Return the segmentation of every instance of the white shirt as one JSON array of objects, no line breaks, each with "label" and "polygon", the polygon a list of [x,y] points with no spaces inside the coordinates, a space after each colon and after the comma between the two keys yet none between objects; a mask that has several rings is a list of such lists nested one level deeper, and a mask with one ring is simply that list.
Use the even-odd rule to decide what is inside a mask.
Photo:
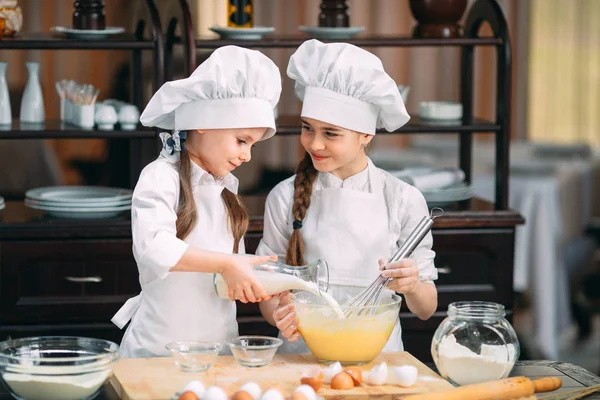
[{"label": "white shirt", "polygon": [[[367,192],[371,192],[368,168],[373,168],[372,172],[381,174],[383,185],[384,196],[388,207],[389,227],[398,247],[402,244],[425,215],[430,215],[425,199],[419,190],[370,163],[366,169],[344,180],[339,178],[328,172],[319,172],[313,187],[313,197],[317,191],[327,188],[339,188]],[[292,227],[293,219],[291,210],[293,203],[294,181],[295,175],[278,184],[268,195],[265,207],[264,226],[263,237],[257,250],[257,254],[272,254],[285,255],[289,239],[293,231]],[[437,272],[434,263],[435,252],[431,250],[433,242],[431,231],[425,237],[409,258],[414,260],[419,270],[419,280],[431,282],[437,278]]]},{"label": "white shirt", "polygon": [[[189,246],[186,242],[176,237],[176,223],[180,192],[179,174],[177,165],[179,152],[176,157],[165,158],[161,156],[143,169],[133,194],[132,205],[132,220],[133,254],[140,272],[140,283],[147,283],[157,278],[165,278],[170,270],[181,258]],[[239,181],[232,173],[224,177],[215,178],[192,161],[192,189],[205,185],[220,185],[225,187],[233,193],[237,193]],[[219,197],[216,201],[222,201]]]}]

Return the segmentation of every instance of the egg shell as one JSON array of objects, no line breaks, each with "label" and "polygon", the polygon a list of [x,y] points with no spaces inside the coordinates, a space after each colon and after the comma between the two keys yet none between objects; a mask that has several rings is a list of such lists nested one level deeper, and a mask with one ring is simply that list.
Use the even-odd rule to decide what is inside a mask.
[{"label": "egg shell", "polygon": [[343,370],[343,372],[344,372],[351,376],[352,380],[353,378],[354,384],[355,386],[359,386],[362,382],[363,378],[362,377],[362,371],[357,367],[348,367]]},{"label": "egg shell", "polygon": [[240,387],[239,391],[244,391],[250,394],[254,400],[259,400],[261,396],[262,392],[261,388],[257,383],[253,382],[248,382],[246,383]]},{"label": "egg shell", "polygon": [[354,382],[351,376],[344,372],[340,372],[333,377],[331,383],[331,388],[335,390],[348,390],[354,388]]},{"label": "egg shell", "polygon": [[188,382],[183,389],[182,392],[189,391],[193,392],[199,399],[202,398],[206,391],[206,389],[204,385],[201,381],[197,380],[193,380],[193,381]]},{"label": "egg shell", "polygon": [[406,365],[404,366],[399,366],[390,368],[389,375],[387,381],[388,384],[398,385],[402,387],[409,387],[413,386],[416,382],[418,377],[418,372],[417,368],[411,365]]},{"label": "egg shell", "polygon": [[293,393],[301,393],[306,399],[307,400],[316,400],[317,398],[316,391],[311,386],[306,384],[302,384],[295,389]]},{"label": "egg shell", "polygon": [[194,392],[190,391],[184,391],[178,398],[178,400],[199,400],[199,399]]},{"label": "egg shell", "polygon": [[377,365],[372,368],[368,375],[369,381],[368,383],[372,385],[382,385],[386,383],[388,376],[388,365],[384,362]]},{"label": "egg shell", "polygon": [[335,362],[323,370],[323,378],[324,382],[328,384],[331,383],[332,378],[337,374],[343,371],[342,365],[338,362]]}]

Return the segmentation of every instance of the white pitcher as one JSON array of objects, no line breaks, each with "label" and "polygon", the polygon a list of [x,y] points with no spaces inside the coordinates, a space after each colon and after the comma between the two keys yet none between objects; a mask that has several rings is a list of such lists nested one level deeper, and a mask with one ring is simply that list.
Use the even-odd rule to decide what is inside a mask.
[{"label": "white pitcher", "polygon": [[8,63],[6,62],[0,62],[0,125],[11,125],[12,121],[10,99],[7,81],[6,80],[6,71]]},{"label": "white pitcher", "polygon": [[44,103],[42,91],[39,79],[39,62],[27,62],[26,65],[29,73],[29,77],[24,92],[21,103],[20,114],[20,121],[28,123],[43,123],[45,119]]}]

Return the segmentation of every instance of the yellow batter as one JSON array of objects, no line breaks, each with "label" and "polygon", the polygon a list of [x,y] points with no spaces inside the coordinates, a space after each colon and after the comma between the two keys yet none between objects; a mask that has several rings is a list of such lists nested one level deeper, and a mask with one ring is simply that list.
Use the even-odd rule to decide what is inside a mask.
[{"label": "yellow batter", "polygon": [[323,314],[319,308],[297,306],[296,310],[298,314],[299,324],[298,328],[312,354],[320,360],[333,361],[338,361],[342,363],[352,363],[369,362],[377,357],[387,342],[398,317],[398,311],[396,307],[384,311],[372,316],[362,316],[345,319],[336,319]]}]

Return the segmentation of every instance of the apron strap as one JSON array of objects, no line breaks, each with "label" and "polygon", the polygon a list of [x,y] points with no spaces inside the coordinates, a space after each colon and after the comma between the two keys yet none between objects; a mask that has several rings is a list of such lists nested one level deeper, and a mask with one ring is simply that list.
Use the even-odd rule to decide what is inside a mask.
[{"label": "apron strap", "polygon": [[142,293],[138,294],[138,295],[127,300],[125,303],[113,317],[111,320],[119,329],[123,329],[123,328],[131,319],[139,307],[142,299]]}]

